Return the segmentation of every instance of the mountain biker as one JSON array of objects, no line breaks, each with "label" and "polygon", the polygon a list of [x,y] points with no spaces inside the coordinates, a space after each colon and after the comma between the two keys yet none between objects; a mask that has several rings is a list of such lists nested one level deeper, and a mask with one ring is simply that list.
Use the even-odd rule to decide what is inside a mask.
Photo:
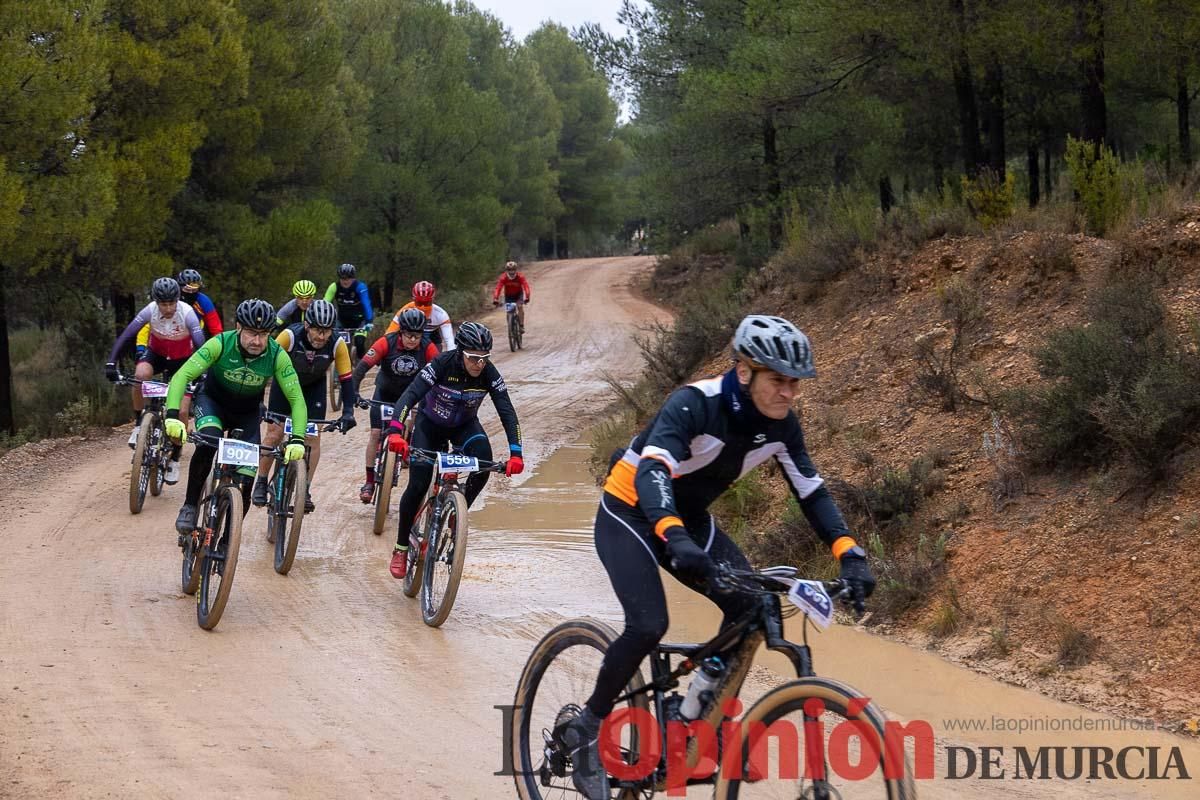
[{"label": "mountain biker", "polygon": [[356,269],[353,264],[343,263],[337,269],[337,280],[329,285],[323,299],[336,304],[339,317],[339,328],[355,331],[353,338],[356,356],[361,359],[366,350],[366,335],[370,330],[374,315],[367,285],[356,278]]},{"label": "mountain biker", "polygon": [[[297,374],[288,355],[269,335],[276,316],[273,306],[265,300],[254,298],[242,301],[235,310],[236,328],[212,338],[186,361],[171,380],[166,403],[166,434],[174,441],[181,442],[186,433],[186,426],[180,418],[180,403],[188,383],[207,373],[207,378],[193,400],[197,432],[219,435],[236,428],[243,429],[244,441],[257,442],[259,438],[259,410],[267,380],[272,379],[288,400],[294,429],[284,453],[285,464],[305,456],[304,433],[307,421],[307,410]],[[174,525],[180,534],[189,534],[195,527],[198,502],[204,491],[217,448],[206,444],[197,444],[190,463],[185,500]],[[243,480],[240,487],[243,495],[243,516],[249,509],[250,480]]]},{"label": "mountain biker", "polygon": [[750,564],[732,539],[718,528],[707,507],[749,470],[774,458],[810,525],[836,558],[858,605],[876,586],[863,549],[856,544],[806,450],[801,426],[791,406],[801,379],[815,377],[809,340],[799,329],[780,317],[752,315],[742,319],[731,342],[735,364],[726,374],[678,388],[625,451],[614,453],[595,522],[595,546],[625,613],[625,629],[608,649],[584,711],[569,724],[564,738],[575,766],[573,784],[586,798],[609,798],[609,780],[599,757],[598,736],[601,723],[644,657],[658,644],[668,627],[667,607],[659,566],[718,605],[725,614],[725,625],[739,616],[754,599],[740,594],[716,593],[710,583],[716,561],[747,569]]},{"label": "mountain biker", "polygon": [[[409,443],[403,438],[404,424],[409,413],[417,413],[412,435],[412,447],[437,450],[451,442],[466,455],[488,460],[492,458],[491,444],[477,417],[480,405],[489,394],[504,427],[509,444],[510,455],[505,472],[509,476],[523,472],[522,448],[519,422],[504,381],[494,364],[488,361],[494,338],[488,328],[478,322],[465,322],[455,335],[459,349],[442,353],[424,367],[396,403],[394,416],[385,434],[389,448],[403,458],[408,457]],[[409,482],[400,501],[398,535],[389,570],[395,578],[404,578],[411,526],[432,480],[433,466],[425,463],[413,463],[410,468]],[[487,483],[490,472],[475,472],[465,481],[464,492],[469,507]]]},{"label": "mountain biker", "polygon": [[[193,308],[199,320],[206,339],[223,332],[222,321],[212,300],[199,290],[204,286],[201,275],[197,270],[188,268],[181,271],[176,279],[180,287],[180,301]],[[145,351],[149,340],[150,328],[146,324],[138,333],[136,344],[136,356],[140,359]]]},{"label": "mountain biker", "polygon": [[[145,348],[139,349],[135,375],[138,380],[145,381],[152,379],[155,374],[162,373],[164,380],[169,381],[175,373],[204,341],[199,318],[191,306],[180,302],[181,292],[179,283],[172,277],[159,277],[151,286],[151,302],[140,311],[116,339],[105,367],[106,378],[114,382],[120,378],[116,363],[121,353],[132,339],[145,327],[149,331]],[[132,406],[137,418],[127,444],[132,448],[136,448],[145,403],[140,386],[134,385],[132,393]],[[172,451],[163,479],[168,485],[178,482],[181,447],[175,446]]]},{"label": "mountain biker", "polygon": [[[355,388],[352,380],[349,351],[344,341],[332,335],[338,320],[336,308],[327,300],[314,300],[308,308],[303,322],[291,325],[278,334],[276,342],[290,358],[306,403],[308,419],[321,419],[325,418],[326,382],[328,370],[334,368],[340,380],[343,409],[338,429],[343,435],[356,425],[354,414]],[[257,507],[265,506],[268,501],[268,485],[271,456],[263,455],[260,459],[257,476],[250,501]],[[268,409],[279,414],[288,414],[290,399],[275,383],[269,392]],[[308,437],[312,441],[307,468],[307,480],[310,487],[320,459],[320,431],[316,437]],[[263,445],[276,446],[283,438],[285,426],[268,421],[263,437]],[[315,503],[306,492],[305,513],[315,511]]]},{"label": "mountain biker", "polygon": [[400,330],[400,315],[408,309],[417,308],[425,314],[426,320],[422,342],[426,344],[432,341],[435,331],[439,333],[441,341],[440,346],[443,351],[455,350],[454,333],[449,315],[441,306],[433,303],[436,292],[435,285],[428,281],[419,281],[412,288],[412,301],[399,309],[385,332],[390,334]]},{"label": "mountain biker", "polygon": [[531,294],[530,286],[524,275],[517,271],[517,264],[513,261],[507,261],[505,269],[497,280],[493,294],[493,306],[499,306],[501,292],[503,292],[505,303],[516,303],[521,333],[525,333],[525,313],[524,306],[530,302]]},{"label": "mountain biker", "polygon": [[[386,334],[375,342],[354,369],[353,376],[356,393],[367,372],[378,364],[379,370],[375,385],[374,400],[391,403],[395,403],[419,372],[439,354],[436,345],[421,342],[427,319],[419,308],[406,308],[397,314],[399,330]],[[370,405],[370,429],[366,450],[366,481],[360,489],[360,500],[366,505],[374,498],[375,486],[374,461],[378,446],[382,424],[382,414],[379,406]]]},{"label": "mountain biker", "polygon": [[317,294],[317,286],[311,281],[302,279],[295,282],[292,288],[293,298],[287,301],[276,313],[276,328],[281,329],[304,321],[304,316]]}]

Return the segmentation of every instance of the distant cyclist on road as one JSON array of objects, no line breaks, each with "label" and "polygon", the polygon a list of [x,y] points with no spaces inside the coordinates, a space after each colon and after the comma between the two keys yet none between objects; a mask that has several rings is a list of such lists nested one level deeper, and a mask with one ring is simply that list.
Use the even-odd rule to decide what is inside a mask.
[{"label": "distant cyclist on road", "polygon": [[[428,281],[419,281],[412,287],[412,301],[399,309],[385,332],[389,334],[400,330],[400,316],[405,311],[413,308],[420,309],[426,318],[422,343],[434,342],[444,351],[455,349],[454,334],[450,316],[440,305],[433,303],[436,292],[435,285]],[[440,337],[440,342],[435,340],[435,334]]]},{"label": "distant cyclist on road", "polygon": [[530,302],[531,292],[529,284],[524,275],[517,270],[517,264],[512,261],[508,261],[505,266],[505,270],[497,280],[493,294],[493,306],[498,306],[500,302],[500,297],[503,292],[505,303],[516,303],[521,333],[525,333],[525,312],[524,307]]},{"label": "distant cyclist on road", "polygon": [[[338,314],[331,302],[315,299],[305,312],[305,321],[286,327],[274,340],[290,358],[306,403],[308,419],[325,419],[327,374],[330,369],[335,369],[341,384],[343,410],[339,423],[339,431],[344,434],[356,425],[354,414],[355,388],[352,380],[349,351],[344,341],[333,336]],[[262,507],[268,503],[268,486],[271,458],[265,455],[261,458],[251,500],[255,506]],[[290,397],[274,383],[269,393],[268,410],[280,414],[289,415]],[[307,482],[311,486],[320,459],[321,438],[319,429],[316,437],[309,437],[311,444],[307,469]],[[284,437],[284,425],[267,422],[262,444],[276,446]],[[316,510],[309,491],[306,495],[305,514]]]},{"label": "distant cyclist on road", "polygon": [[741,320],[733,339],[734,367],[720,377],[703,380],[678,389],[624,451],[614,454],[595,522],[595,544],[625,615],[625,628],[605,654],[594,689],[582,713],[570,722],[563,738],[571,753],[574,786],[588,800],[610,797],[610,784],[598,753],[599,727],[639,665],[662,638],[668,627],[667,603],[659,571],[660,566],[693,590],[701,592],[721,608],[727,621],[738,618],[757,598],[740,593],[718,593],[710,583],[716,561],[749,570],[749,563],[733,540],[717,526],[707,508],[739,478],[766,461],[775,461],[810,525],[841,565],[841,576],[849,585],[859,606],[876,585],[863,550],[853,538],[806,450],[802,428],[791,407],[801,380],[816,376],[809,341],[799,329],[780,317],[752,315]]},{"label": "distant cyclist on road", "polygon": [[[191,306],[180,302],[181,293],[179,283],[172,277],[161,277],[154,281],[151,288],[151,302],[141,310],[116,339],[105,367],[106,377],[113,382],[119,379],[119,373],[116,364],[121,353],[144,326],[149,330],[147,344],[139,350],[135,376],[138,380],[147,381],[160,372],[168,382],[197,348],[205,343],[199,319]],[[130,448],[136,447],[145,403],[140,386],[134,385],[132,393],[132,406],[136,416],[135,425],[128,441]],[[174,446],[164,477],[165,483],[172,484],[178,482],[180,449]]]},{"label": "distant cyclist on road", "polygon": [[281,329],[304,321],[305,313],[315,299],[317,292],[317,286],[312,281],[303,279],[295,282],[292,288],[293,298],[280,307],[276,314],[276,328]]},{"label": "distant cyclist on road", "polygon": [[[417,308],[408,308],[398,313],[399,330],[387,334],[376,341],[354,369],[353,376],[356,393],[369,370],[378,364],[379,370],[375,383],[374,400],[395,404],[420,371],[439,354],[436,346],[431,343],[421,343],[427,317]],[[366,449],[366,481],[360,489],[360,499],[365,505],[373,501],[375,489],[374,463],[383,422],[380,406],[370,405],[370,429]]]},{"label": "distant cyclist on road", "polygon": [[[236,309],[236,329],[212,338],[186,361],[171,380],[166,403],[165,433],[174,441],[181,442],[186,434],[186,426],[180,418],[180,404],[188,383],[207,373],[207,378],[193,400],[197,432],[219,435],[236,428],[242,429],[245,442],[259,442],[259,411],[267,381],[271,379],[287,399],[294,428],[284,452],[285,463],[305,457],[304,434],[307,424],[307,409],[296,372],[288,355],[269,335],[275,319],[275,310],[269,302],[254,298],[241,302]],[[176,531],[188,535],[195,527],[198,503],[203,494],[216,453],[216,447],[198,444],[190,461],[185,501],[177,516]],[[244,514],[250,509],[251,480],[243,480],[241,486]]]},{"label": "distant cyclist on road", "polygon": [[[412,446],[425,449],[440,449],[450,442],[467,455],[490,461],[492,457],[491,444],[477,417],[479,406],[490,395],[503,425],[509,444],[510,455],[505,473],[510,476],[523,471],[522,449],[519,422],[504,381],[494,364],[488,360],[494,339],[487,327],[477,322],[465,322],[455,335],[459,349],[442,353],[424,367],[396,403],[394,416],[386,432],[389,448],[403,459],[408,456],[409,444],[403,437],[404,424],[410,412],[418,414],[412,434]],[[409,481],[399,505],[399,523],[397,541],[389,567],[390,573],[397,579],[405,577],[411,526],[432,480],[433,466],[415,462],[410,468]],[[486,485],[490,472],[483,471],[472,474],[465,482],[464,493],[469,507]]]},{"label": "distant cyclist on road", "polygon": [[356,356],[360,358],[365,354],[367,334],[370,330],[374,315],[367,285],[356,278],[356,269],[353,264],[343,263],[337,269],[337,280],[329,285],[325,293],[324,299],[336,305],[339,317],[339,329],[355,331],[353,338]]}]

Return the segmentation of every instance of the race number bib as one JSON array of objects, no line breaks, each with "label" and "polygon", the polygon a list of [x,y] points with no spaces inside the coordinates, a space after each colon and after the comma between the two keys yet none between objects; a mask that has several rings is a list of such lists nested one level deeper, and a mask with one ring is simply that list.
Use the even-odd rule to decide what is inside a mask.
[{"label": "race number bib", "polygon": [[[306,437],[314,437],[318,435],[317,426],[314,422],[308,422],[306,426]],[[291,417],[285,418],[284,429],[284,434],[290,436],[293,429]]]},{"label": "race number bib", "polygon": [[165,398],[168,393],[169,384],[153,381],[144,381],[141,385],[141,391],[144,398]]},{"label": "race number bib", "polygon": [[478,459],[458,453],[439,453],[438,468],[440,474],[452,473],[462,475],[479,471]]},{"label": "race number bib", "polygon": [[391,420],[393,418],[395,411],[394,405],[384,405],[380,407],[381,418],[385,421]]},{"label": "race number bib", "polygon": [[820,582],[801,580],[796,580],[788,593],[788,599],[812,621],[818,627],[822,629],[828,628],[832,621],[833,615],[833,604],[831,599]]},{"label": "race number bib", "polygon": [[506,308],[506,312],[511,313],[517,310],[517,302],[506,302],[505,306]]},{"label": "race number bib", "polygon": [[243,467],[258,467],[259,449],[256,444],[229,438],[220,438],[218,453],[218,463],[228,465]]}]

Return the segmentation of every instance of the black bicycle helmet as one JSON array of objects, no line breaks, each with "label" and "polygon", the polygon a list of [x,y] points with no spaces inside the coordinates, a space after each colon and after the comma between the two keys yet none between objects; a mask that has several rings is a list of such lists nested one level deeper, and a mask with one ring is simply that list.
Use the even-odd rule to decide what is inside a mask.
[{"label": "black bicycle helmet", "polygon": [[793,378],[811,378],[816,376],[810,343],[805,334],[785,319],[776,316],[750,315],[742,320],[737,329],[733,341],[734,355],[748,360],[752,365],[767,368]]},{"label": "black bicycle helmet", "polygon": [[154,301],[159,302],[165,302],[178,301],[181,294],[180,285],[174,278],[168,277],[161,277],[154,281],[151,288],[151,296]]},{"label": "black bicycle helmet", "polygon": [[198,291],[203,285],[201,273],[194,269],[189,268],[181,271],[178,275],[178,281],[181,287],[194,287],[190,291]]},{"label": "black bicycle helmet", "polygon": [[251,298],[242,301],[237,307],[235,315],[237,322],[244,327],[256,330],[271,330],[275,324],[275,310],[270,302],[257,298]]},{"label": "black bicycle helmet", "polygon": [[399,315],[399,326],[402,331],[419,333],[424,331],[426,320],[425,314],[419,309],[414,307],[406,309]]},{"label": "black bicycle helmet", "polygon": [[313,301],[305,313],[304,319],[310,326],[322,328],[333,328],[338,322],[338,313],[333,304],[322,299]]},{"label": "black bicycle helmet", "polygon": [[356,277],[356,269],[354,265],[349,263],[342,263],[337,269],[337,275],[339,279],[354,278]]},{"label": "black bicycle helmet", "polygon": [[490,352],[493,345],[493,338],[489,329],[479,322],[467,321],[460,326],[455,336],[455,340],[458,346],[463,349],[478,352]]}]

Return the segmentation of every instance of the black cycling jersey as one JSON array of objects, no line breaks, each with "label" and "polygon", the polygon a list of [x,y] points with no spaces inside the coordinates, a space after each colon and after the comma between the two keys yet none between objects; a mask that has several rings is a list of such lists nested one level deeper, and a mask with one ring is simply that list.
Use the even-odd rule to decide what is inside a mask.
[{"label": "black cycling jersey", "polygon": [[425,343],[420,343],[417,348],[410,350],[403,349],[400,330],[382,337],[374,343],[354,369],[354,380],[357,388],[371,367],[378,365],[379,369],[376,380],[376,390],[378,394],[393,400],[399,398],[416,376],[436,355],[436,348],[431,348]]},{"label": "black cycling jersey", "polygon": [[339,340],[335,336],[330,336],[324,347],[317,349],[308,341],[303,323],[296,323],[285,329],[291,336],[291,347],[285,347],[295,369],[301,386],[306,387],[326,380],[327,373],[334,361],[335,348]]},{"label": "black cycling jersey", "polygon": [[394,420],[402,425],[418,402],[425,399],[420,411],[435,424],[444,428],[455,429],[474,420],[484,399],[491,396],[506,433],[512,453],[521,453],[521,439],[519,422],[504,381],[494,364],[489,361],[478,378],[467,373],[461,349],[443,353],[428,363],[411,383],[395,405]]},{"label": "black cycling jersey", "polygon": [[738,383],[733,369],[724,376],[702,380],[676,390],[644,430],[636,436],[627,450],[611,465],[604,491],[637,508],[660,537],[670,524],[683,524],[690,532],[707,534],[711,523],[707,508],[740,477],[769,459],[775,458],[809,523],[827,545],[850,532],[807,453],[799,420],[791,412],[782,420],[769,419],[758,412]]}]

